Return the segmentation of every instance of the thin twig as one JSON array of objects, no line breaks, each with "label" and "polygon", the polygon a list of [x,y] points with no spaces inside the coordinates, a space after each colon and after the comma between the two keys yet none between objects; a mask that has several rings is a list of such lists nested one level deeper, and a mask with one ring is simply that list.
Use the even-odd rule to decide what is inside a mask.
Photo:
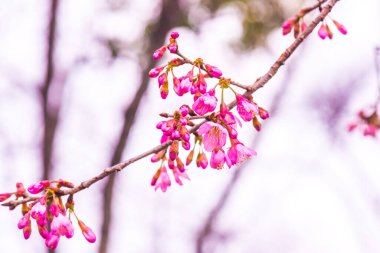
[{"label": "thin twig", "polygon": [[[330,0],[322,9],[320,13],[310,24],[305,31],[300,34],[297,38],[280,56],[270,68],[266,74],[256,80],[256,82],[250,86],[244,94],[247,97],[263,86],[276,74],[279,69],[294,52],[298,47],[311,33],[315,28],[328,14],[339,0]],[[93,184],[112,174],[120,171],[131,164],[147,156],[158,152],[168,147],[172,142],[168,141],[166,143],[159,145],[136,156],[131,158],[124,162],[115,165],[108,168],[104,169],[102,173],[88,180],[84,181],[75,187],[71,189],[61,190],[58,194],[62,196],[65,195],[74,194],[84,189],[89,188]],[[202,122],[191,129],[190,132],[194,132],[205,122]],[[14,203],[16,205],[27,202],[29,201],[22,199]],[[227,105],[231,108],[236,105],[236,100]],[[1,204],[6,206],[9,202]]]}]

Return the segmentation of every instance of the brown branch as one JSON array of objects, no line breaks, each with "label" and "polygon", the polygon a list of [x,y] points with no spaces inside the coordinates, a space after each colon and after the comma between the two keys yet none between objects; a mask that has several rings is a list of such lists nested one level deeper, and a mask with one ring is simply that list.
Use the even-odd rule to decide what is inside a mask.
[{"label": "brown branch", "polygon": [[[155,66],[156,62],[150,56],[150,61],[141,73],[141,79],[142,81],[130,105],[124,110],[124,122],[112,157],[110,163],[111,165],[119,163],[122,161],[122,156],[131,130],[134,124],[137,112],[148,86],[150,79],[148,76],[149,70]],[[179,23],[179,21],[182,17],[183,13],[180,11],[180,7],[178,1],[163,1],[162,12],[159,17],[159,18],[153,27],[148,39],[149,43],[147,49],[149,53],[160,47],[165,41],[165,36],[174,25]],[[112,212],[111,214],[113,199],[113,192],[115,184],[115,174],[113,173],[109,175],[109,176],[103,191],[103,208],[102,212],[103,216],[103,222],[101,228],[101,233],[98,253],[106,253],[109,242],[109,233],[112,220]]]},{"label": "brown branch", "polygon": [[52,0],[50,7],[50,14],[48,24],[47,44],[46,67],[44,80],[41,89],[40,87],[41,99],[41,105],[43,113],[43,120],[44,128],[42,146],[42,152],[43,168],[42,179],[50,178],[51,170],[52,169],[51,162],[53,150],[53,145],[55,137],[58,120],[58,114],[59,108],[55,107],[57,106],[52,107],[49,102],[52,98],[49,94],[53,81],[55,73],[54,56],[55,49],[56,45],[56,38],[57,16],[59,5],[59,0]]},{"label": "brown branch", "polygon": [[[338,0],[330,0],[322,9],[320,13],[313,21],[305,31],[287,48],[270,68],[268,72],[257,80],[254,84],[252,84],[244,94],[246,96],[250,95],[263,86],[276,74],[278,70],[294,52],[298,47],[310,34],[315,28],[328,14],[332,9]],[[75,187],[74,188],[60,191],[59,194],[63,196],[64,195],[74,194],[84,189],[89,188],[93,184],[99,181],[104,178],[122,170],[126,167],[135,162],[147,156],[158,152],[168,147],[171,143],[171,141],[162,144],[157,146],[125,161],[110,167],[104,169],[102,173],[88,180],[84,181]],[[203,123],[203,122],[190,129],[192,133],[196,131]],[[236,105],[236,101],[229,103],[230,109]],[[20,203],[24,203],[28,201],[20,202]],[[5,205],[6,203],[2,204]]]}]

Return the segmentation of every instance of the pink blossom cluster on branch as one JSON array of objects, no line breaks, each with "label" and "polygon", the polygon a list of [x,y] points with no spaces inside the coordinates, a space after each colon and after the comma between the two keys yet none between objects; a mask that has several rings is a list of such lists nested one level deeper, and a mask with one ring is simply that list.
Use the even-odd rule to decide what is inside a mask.
[{"label": "pink blossom cluster on branch", "polygon": [[[229,79],[224,77],[220,69],[204,62],[201,58],[191,61],[179,54],[177,40],[180,35],[176,32],[172,32],[170,38],[169,43],[154,52],[153,58],[157,60],[161,58],[167,50],[171,53],[180,57],[171,60],[163,66],[154,68],[149,72],[149,76],[157,79],[162,100],[167,98],[171,85],[176,95],[182,96],[188,93],[193,97],[193,103],[189,105],[185,104],[180,106],[171,116],[169,120],[160,121],[156,127],[162,131],[161,143],[172,142],[167,148],[160,151],[152,156],[151,162],[160,162],[160,166],[152,178],[151,185],[165,192],[171,183],[168,171],[172,174],[175,180],[179,185],[183,184],[181,179],[189,179],[185,167],[192,163],[197,147],[196,166],[205,169],[209,164],[211,168],[220,169],[239,164],[257,153],[254,150],[244,145],[238,138],[238,131],[242,124],[238,116],[245,122],[251,122],[256,130],[260,132],[261,124],[258,118],[265,119],[269,118],[269,113],[255,102],[252,96],[245,97],[237,92],[234,87],[234,83]],[[235,96],[237,103],[237,113],[231,111],[225,102],[225,91],[231,91]],[[177,77],[174,70],[181,65],[188,65],[189,69],[186,75]],[[190,127],[195,126],[194,119],[206,119],[206,122],[201,125],[197,131],[190,133]],[[180,157],[180,147],[188,152],[185,164]],[[210,85],[211,80],[217,80],[216,85]],[[205,152],[211,152],[209,160]],[[192,142],[190,134],[195,135]],[[215,95],[219,91],[220,96]],[[226,148],[228,142],[231,144]],[[171,82],[168,81],[171,76]]]},{"label": "pink blossom cluster on branch", "polygon": [[[305,31],[308,26],[304,19],[305,15],[309,14],[312,11],[316,10],[316,8],[304,8],[299,11],[296,15],[283,22],[282,27],[282,31],[283,35],[286,35],[293,31],[294,38],[297,38],[301,32]],[[333,33],[330,28],[326,19],[323,19],[319,28],[318,33],[319,37],[324,40],[326,38],[333,39]],[[339,32],[346,36],[347,32],[345,26],[340,23],[329,16],[327,16],[333,23]],[[319,6],[318,9],[321,10],[321,6]]]},{"label": "pink blossom cluster on branch", "polygon": [[96,237],[94,233],[84,222],[79,219],[74,211],[74,206],[73,195],[70,195],[67,199],[66,204],[64,205],[61,197],[58,193],[62,187],[73,188],[73,183],[60,179],[56,181],[45,180],[36,183],[25,189],[22,183],[17,183],[16,186],[17,190],[14,192],[0,194],[0,203],[15,195],[16,200],[19,198],[28,198],[30,194],[39,194],[43,191],[43,195],[36,198],[29,203],[22,203],[22,216],[18,224],[18,228],[22,230],[25,240],[30,238],[32,231],[32,220],[35,220],[40,235],[45,241],[45,245],[50,249],[54,249],[57,247],[61,237],[72,238],[74,234],[74,227],[71,220],[72,215],[74,216],[86,240],[91,243],[96,242]]},{"label": "pink blossom cluster on branch", "polygon": [[[206,63],[200,58],[191,61],[179,52],[177,41],[179,34],[175,32],[171,34],[168,44],[161,47],[154,52],[153,58],[159,60],[167,51],[177,56],[164,65],[153,69],[148,73],[151,78],[157,78],[161,98],[166,100],[171,86],[177,96],[191,95],[194,103],[181,105],[173,114],[164,113],[160,115],[168,119],[159,122],[156,127],[162,132],[161,144],[131,158],[105,169],[97,175],[75,186],[71,183],[63,180],[45,180],[32,185],[27,192],[21,183],[17,183],[17,190],[13,192],[0,194],[0,202],[12,210],[22,204],[22,217],[17,226],[23,231],[26,240],[30,237],[32,229],[31,221],[35,220],[39,233],[44,240],[47,247],[53,249],[57,247],[61,237],[72,238],[74,231],[72,216],[76,219],[85,239],[90,242],[95,242],[96,238],[94,232],[79,219],[74,211],[73,195],[83,190],[114,173],[118,172],[135,162],[152,154],[151,162],[160,162],[160,166],[152,178],[151,185],[164,191],[171,185],[170,173],[178,184],[182,185],[182,179],[189,179],[185,166],[190,165],[194,159],[197,167],[205,169],[209,166],[215,169],[229,168],[234,165],[239,164],[257,154],[254,150],[244,145],[238,138],[238,132],[243,122],[250,122],[258,132],[261,128],[261,121],[269,118],[269,113],[254,101],[252,95],[256,90],[262,87],[270,80],[304,40],[328,14],[339,0],[324,0],[320,0],[311,7],[301,9],[300,13],[306,13],[319,8],[321,13],[298,34],[290,46],[279,56],[266,73],[250,85],[243,85],[223,76],[219,68]],[[177,77],[174,71],[178,66],[189,67],[187,74]],[[227,105],[224,99],[224,92],[232,92],[236,99]],[[291,25],[290,29],[298,29],[295,20]],[[64,206],[62,197],[68,195]],[[234,106],[238,106],[236,112],[231,111]],[[195,125],[194,120],[203,120]],[[186,158],[182,155],[183,151],[187,153]],[[242,93],[238,93],[238,89],[243,89]],[[10,200],[13,195],[16,199]]]}]

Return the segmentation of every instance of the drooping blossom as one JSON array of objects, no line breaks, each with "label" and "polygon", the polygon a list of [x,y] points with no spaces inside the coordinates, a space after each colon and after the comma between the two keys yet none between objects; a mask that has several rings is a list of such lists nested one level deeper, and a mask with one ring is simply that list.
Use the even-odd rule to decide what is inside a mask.
[{"label": "drooping blossom", "polygon": [[59,236],[66,236],[67,238],[71,238],[74,234],[74,228],[72,224],[72,223],[68,217],[59,213],[57,217],[54,216],[52,221],[51,224],[51,234]]},{"label": "drooping blossom", "polygon": [[155,187],[155,191],[156,190],[159,188],[163,191],[161,192],[166,192],[167,188],[171,185],[171,182],[165,166],[162,166],[156,173],[153,177],[151,183],[151,185]]},{"label": "drooping blossom", "polygon": [[348,34],[347,33],[347,31],[344,25],[340,24],[340,23],[333,19],[333,22],[334,24],[340,32],[344,35]]},{"label": "drooping blossom", "polygon": [[217,103],[218,100],[217,99],[215,96],[215,92],[214,90],[210,90],[210,91],[204,94],[197,99],[192,106],[192,108],[198,115],[202,116],[206,114],[215,110]]},{"label": "drooping blossom", "polygon": [[181,178],[184,179],[190,180],[189,176],[187,175],[186,171],[182,171],[182,173],[178,168],[174,168],[173,171],[174,178],[177,184],[181,185],[182,186],[183,184],[181,180]]},{"label": "drooping blossom", "polygon": [[55,235],[50,233],[46,236],[45,243],[46,247],[50,249],[56,249],[58,245],[60,238],[60,236],[59,235]]},{"label": "drooping blossom", "polygon": [[211,122],[206,122],[200,126],[197,133],[203,137],[203,142],[205,150],[210,152],[214,150],[217,147],[222,147],[226,144],[226,140],[228,133],[226,129],[224,127],[217,123]]},{"label": "drooping blossom", "polygon": [[239,114],[243,120],[248,122],[252,120],[253,117],[259,113],[259,110],[257,106],[252,102],[247,99],[243,96],[239,94],[236,95],[237,103],[237,110]]},{"label": "drooping blossom", "polygon": [[207,168],[208,164],[208,161],[205,153],[203,152],[199,152],[197,156],[196,163],[197,167],[200,167],[204,169]]},{"label": "drooping blossom", "polygon": [[232,164],[229,158],[222,148],[220,147],[216,147],[212,152],[210,162],[210,166],[215,169],[222,169],[224,166],[225,163],[229,168],[233,165]]},{"label": "drooping blossom", "polygon": [[235,139],[232,144],[232,145],[227,152],[227,153],[232,165],[240,164],[241,163],[253,156],[257,155],[256,151],[250,148],[245,146],[244,144],[239,141]]},{"label": "drooping blossom", "polygon": [[96,241],[96,236],[92,229],[85,225],[85,223],[80,220],[78,220],[78,224],[81,230],[83,235],[88,242],[93,243]]}]

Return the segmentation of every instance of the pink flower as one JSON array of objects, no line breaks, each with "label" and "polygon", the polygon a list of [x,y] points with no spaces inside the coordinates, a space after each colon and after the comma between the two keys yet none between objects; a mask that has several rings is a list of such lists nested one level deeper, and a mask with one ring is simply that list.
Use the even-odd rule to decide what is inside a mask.
[{"label": "pink flower", "polygon": [[52,235],[61,236],[66,236],[67,238],[71,238],[74,234],[74,229],[72,224],[69,218],[59,213],[57,217],[54,216],[54,217],[51,223],[51,233]]},{"label": "pink flower", "polygon": [[207,64],[205,64],[205,68],[207,72],[208,72],[210,76],[217,78],[221,77],[222,75],[222,74],[221,70],[214,66]]},{"label": "pink flower", "polygon": [[191,82],[189,77],[187,76],[183,76],[185,77],[180,77],[179,79],[175,77],[173,77],[173,82],[174,90],[178,96],[181,96],[187,93],[190,89],[192,85],[192,82]]},{"label": "pink flower", "polygon": [[236,95],[237,103],[237,110],[242,119],[247,122],[252,120],[253,116],[259,113],[259,110],[257,106],[252,102],[247,99],[243,96],[239,94]]},{"label": "pink flower", "polygon": [[159,187],[162,191],[162,192],[166,192],[167,188],[171,185],[171,182],[165,166],[162,166],[156,173],[152,179],[151,185],[154,186],[156,191]]},{"label": "pink flower", "polygon": [[81,230],[83,235],[88,242],[93,243],[96,241],[96,236],[94,232],[89,227],[85,225],[82,221],[78,220],[78,224]]},{"label": "pink flower", "polygon": [[341,24],[335,20],[333,20],[334,25],[335,25],[340,32],[345,35],[347,34],[347,31],[345,27]]},{"label": "pink flower", "polygon": [[183,184],[181,180],[181,178],[185,179],[190,180],[190,179],[186,172],[185,171],[181,172],[179,169],[175,169],[174,168],[173,173],[175,180],[177,183],[178,184],[182,186]]},{"label": "pink flower", "polygon": [[50,186],[50,181],[48,180],[43,180],[45,181],[41,181],[28,187],[28,191],[32,194],[37,194],[39,193],[46,188]]},{"label": "pink flower", "polygon": [[158,59],[162,58],[162,57],[166,50],[166,46],[162,46],[162,47],[156,50],[153,54],[153,58],[154,60],[158,60]]},{"label": "pink flower", "polygon": [[10,193],[2,193],[4,194],[0,194],[0,202],[2,202],[6,200],[14,194]]},{"label": "pink flower", "polygon": [[232,164],[229,158],[225,153],[223,149],[219,147],[216,147],[212,152],[210,162],[210,166],[215,169],[222,169],[224,165],[225,162],[229,168],[233,165]]},{"label": "pink flower", "polygon": [[45,243],[46,247],[48,247],[50,249],[56,249],[56,248],[58,245],[60,237],[59,235],[55,235],[50,233],[46,236]]},{"label": "pink flower", "polygon": [[318,31],[318,34],[320,38],[324,40],[328,35],[328,30],[327,32],[326,25],[323,23],[322,23]]},{"label": "pink flower", "polygon": [[206,156],[204,152],[199,152],[197,157],[196,162],[197,167],[202,167],[204,170],[208,165],[208,161]]},{"label": "pink flower", "polygon": [[203,136],[203,143],[206,150],[210,152],[214,150],[217,147],[222,147],[226,144],[226,140],[228,133],[226,129],[222,126],[219,124],[212,122],[207,122],[203,124],[202,124],[198,130],[198,134]]},{"label": "pink flower", "polygon": [[210,90],[210,91],[204,94],[197,99],[192,106],[192,108],[197,114],[202,116],[206,114],[215,110],[217,103],[217,99],[215,96],[215,92],[214,90]]},{"label": "pink flower", "polygon": [[254,150],[248,147],[247,147],[242,143],[237,140],[235,140],[232,145],[229,149],[227,153],[232,165],[239,164],[243,162],[252,156],[258,154]]}]

